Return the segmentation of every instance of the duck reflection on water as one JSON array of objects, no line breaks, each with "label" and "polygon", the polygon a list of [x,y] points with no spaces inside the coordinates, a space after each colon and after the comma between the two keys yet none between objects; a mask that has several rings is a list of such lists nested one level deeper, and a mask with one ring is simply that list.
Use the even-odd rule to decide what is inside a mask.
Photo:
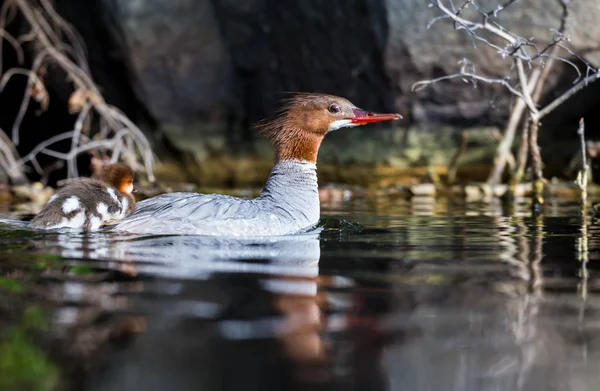
[{"label": "duck reflection on water", "polygon": [[[106,358],[104,370],[92,372],[79,390],[172,389],[301,389],[317,385],[356,389],[491,390],[502,389],[595,389],[598,358],[597,327],[600,305],[597,295],[597,267],[590,261],[589,293],[584,300],[566,290],[578,281],[572,268],[581,266],[570,257],[583,236],[582,227],[565,218],[528,219],[491,216],[440,218],[419,216],[395,220],[370,217],[372,226],[379,222],[386,228],[352,231],[327,228],[323,233],[245,242],[199,237],[150,237],[105,235],[35,235],[28,250],[61,256],[67,265],[92,267],[102,279],[79,284],[86,295],[77,296],[71,289],[68,301],[81,304],[75,311],[94,306],[113,316],[135,315],[143,318],[128,344],[116,344],[117,351]],[[115,301],[86,299],[104,292]],[[73,333],[65,333],[63,348],[73,341]],[[588,243],[590,250],[600,248],[592,235]],[[95,322],[87,322],[79,330],[91,329]],[[135,291],[126,287],[135,282]]]},{"label": "duck reflection on water", "polygon": [[[70,302],[80,302],[83,308],[59,308],[56,319],[65,327],[65,320],[85,319],[90,306],[103,307],[99,312],[128,318],[135,313],[138,326],[126,341],[102,340],[118,351],[105,358],[102,372],[94,372],[79,385],[81,389],[137,389],[156,390],[170,388],[181,390],[194,389],[236,389],[246,384],[261,385],[262,389],[279,389],[282,384],[312,384],[332,381],[342,373],[352,373],[353,360],[345,355],[355,355],[356,346],[343,336],[346,353],[341,354],[331,333],[344,332],[350,328],[363,330],[361,335],[372,334],[359,313],[351,313],[358,299],[348,291],[355,285],[352,279],[335,276],[319,276],[320,240],[317,232],[287,237],[244,240],[194,236],[173,236],[155,237],[88,235],[62,236],[54,250],[72,265],[94,266],[105,273],[100,285],[110,300],[89,302],[90,294],[98,296],[99,286],[94,284],[78,284],[78,295],[73,295],[73,282],[67,283]],[[358,349],[370,351],[375,347],[368,343]],[[377,359],[370,360],[371,371],[378,367]],[[92,324],[86,320],[83,326],[93,330]],[[364,357],[377,357],[374,352]],[[69,335],[62,336],[69,344]],[[377,343],[379,353],[383,344]]]}]

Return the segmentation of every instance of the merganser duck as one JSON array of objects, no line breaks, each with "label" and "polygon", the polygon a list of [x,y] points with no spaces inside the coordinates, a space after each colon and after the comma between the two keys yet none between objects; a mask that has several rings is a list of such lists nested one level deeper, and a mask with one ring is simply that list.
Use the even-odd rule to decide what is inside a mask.
[{"label": "merganser duck", "polygon": [[84,178],[78,179],[61,189],[49,199],[42,211],[34,217],[28,226],[38,229],[51,229],[68,228],[76,230],[89,231],[98,230],[101,226],[113,224],[121,220],[135,209],[136,204],[132,194],[135,190],[133,184],[134,174],[130,167],[123,164],[118,163],[106,166],[103,170],[100,179]]},{"label": "merganser duck", "polygon": [[242,199],[225,195],[176,192],[163,194],[140,202],[135,212],[116,225],[116,230],[142,234],[185,234],[231,236],[275,236],[299,233],[315,227],[320,217],[320,209],[316,168],[317,154],[326,133],[345,127],[350,127],[403,118],[400,114],[380,114],[363,111],[344,98],[330,95],[313,93],[296,93],[286,100],[281,110],[273,116],[259,122],[256,127],[259,132],[273,143],[277,160],[260,195],[253,199]]}]

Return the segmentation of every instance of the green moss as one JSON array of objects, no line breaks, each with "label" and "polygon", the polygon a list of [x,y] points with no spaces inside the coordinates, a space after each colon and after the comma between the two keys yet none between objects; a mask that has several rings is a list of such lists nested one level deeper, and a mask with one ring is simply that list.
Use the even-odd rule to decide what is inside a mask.
[{"label": "green moss", "polygon": [[0,224],[0,239],[28,238],[32,236],[33,231],[29,229],[21,228],[13,226],[6,224]]},{"label": "green moss", "polygon": [[7,290],[11,292],[18,293],[20,293],[24,291],[24,287],[23,286],[19,281],[3,277],[0,277],[0,290]]},{"label": "green moss", "polygon": [[23,330],[14,330],[5,338],[0,342],[0,389],[5,390],[32,390],[39,391],[54,390],[58,387],[59,372],[55,365],[51,363],[43,352],[34,344]]},{"label": "green moss", "polygon": [[45,255],[40,255],[34,254],[32,259],[36,260],[35,267],[39,270],[45,270],[52,267],[57,266],[62,266],[64,259],[59,256],[49,255],[43,254]]},{"label": "green moss", "polygon": [[43,310],[39,306],[32,305],[25,309],[23,313],[22,320],[22,325],[24,329],[31,330],[46,330],[48,326],[47,318]]},{"label": "green moss", "polygon": [[70,274],[81,275],[86,275],[91,274],[95,271],[92,268],[84,266],[73,266],[75,267],[71,267],[69,271]]},{"label": "green moss", "polygon": [[59,372],[58,368],[39,347],[31,340],[30,331],[46,327],[47,323],[42,310],[38,307],[33,306],[26,309],[23,314],[21,324],[0,335],[0,390],[7,390],[42,391],[57,390],[59,382]]}]

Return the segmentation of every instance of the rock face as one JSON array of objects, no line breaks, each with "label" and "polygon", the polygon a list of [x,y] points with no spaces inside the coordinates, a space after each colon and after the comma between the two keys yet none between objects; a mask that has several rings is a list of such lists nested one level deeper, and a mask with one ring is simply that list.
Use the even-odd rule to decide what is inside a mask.
[{"label": "rock face", "polygon": [[[240,175],[232,165],[224,164],[219,172],[207,172],[207,162],[228,153],[229,162],[264,157],[264,149],[256,140],[250,125],[274,110],[286,91],[315,91],[342,95],[365,109],[401,112],[406,119],[403,124],[431,130],[441,124],[454,126],[457,131],[467,127],[503,126],[514,101],[503,86],[478,84],[477,88],[461,81],[443,82],[417,93],[411,92],[411,85],[417,81],[456,73],[461,59],[467,58],[476,64],[478,74],[501,78],[512,64],[479,42],[476,49],[466,31],[456,31],[448,20],[439,20],[428,28],[428,24],[441,13],[426,0],[313,0],[292,1],[270,0],[94,0],[114,25],[120,41],[118,50],[132,75],[126,79],[134,85],[135,95],[156,122],[156,127],[186,168],[192,167],[191,178],[215,178],[204,182],[228,183]],[[523,37],[535,37],[542,47],[559,27],[562,10],[559,0],[520,0],[499,14],[499,23]],[[566,31],[571,37],[571,48],[594,64],[600,63],[600,7],[585,1],[571,1]],[[590,88],[593,93],[583,94],[562,112],[569,121],[584,114],[600,103],[600,93]],[[386,151],[380,152],[369,151],[373,165],[394,161],[389,167],[404,167],[418,163]],[[574,76],[558,66],[549,79],[546,98],[552,97],[554,85],[567,89]],[[110,92],[110,75],[96,69],[94,73],[103,75],[99,83]],[[501,0],[482,0],[477,2],[483,9],[492,10]],[[349,143],[356,137],[339,135],[336,142],[356,151]],[[336,164],[338,153],[320,158],[321,162]],[[434,160],[424,156],[418,160],[424,168]],[[112,94],[118,101],[121,82],[117,82]],[[84,33],[89,45],[95,45],[95,36]],[[488,154],[479,160],[491,162],[494,146]],[[260,176],[266,176],[269,165],[264,163]],[[70,2],[58,1],[68,11]],[[561,126],[565,123],[553,118],[552,123]],[[76,14],[69,18],[78,27]],[[337,180],[332,167],[331,180]],[[444,144],[446,152],[454,148]]]},{"label": "rock face", "polygon": [[[399,91],[408,94],[413,83],[417,81],[456,73],[460,68],[459,61],[465,58],[474,63],[478,74],[494,78],[502,78],[513,63],[510,59],[503,60],[494,50],[479,42],[475,43],[464,30],[454,30],[448,20],[440,20],[428,27],[429,23],[442,13],[436,8],[427,6],[428,1],[397,0],[386,0],[389,29],[389,43],[386,48],[386,65],[391,78]],[[476,90],[468,83],[453,83],[443,82],[411,98],[413,115],[418,122],[434,119],[444,122],[466,121],[470,123],[503,123],[506,117],[509,95],[503,87],[493,88],[480,82]],[[508,30],[528,39],[533,36],[541,49],[552,40],[554,30],[558,30],[561,22],[562,12],[560,1],[536,0],[523,0],[513,4],[498,14],[498,22]],[[600,64],[600,25],[596,22],[600,16],[600,7],[590,2],[580,1],[569,3],[569,15],[566,21],[566,34],[571,37],[571,48],[596,66]],[[494,10],[502,2],[497,0],[484,0],[477,2],[483,10]],[[557,71],[549,81],[548,90],[558,82],[561,73]],[[505,43],[481,31],[482,35],[503,48]],[[472,16],[476,13],[471,9],[466,9],[462,15]],[[573,81],[573,74],[566,76],[569,83]],[[568,53],[562,51],[562,55],[567,57]],[[448,6],[450,1],[443,1]]]},{"label": "rock face", "polygon": [[[428,23],[441,13],[425,1],[403,0],[306,0],[299,2],[262,0],[103,0],[110,3],[123,31],[128,54],[139,79],[139,93],[159,122],[184,125],[220,119],[230,126],[238,124],[242,128],[274,109],[281,92],[298,90],[325,91],[346,96],[360,105],[381,110],[402,109],[412,114],[413,121],[462,122],[480,124],[504,120],[509,99],[503,88],[481,85],[476,90],[468,83],[443,83],[418,95],[410,94],[410,86],[418,80],[455,73],[459,68],[458,61],[465,57],[476,63],[479,74],[497,77],[505,73],[510,64],[480,42],[474,49],[470,36],[463,31],[455,31],[448,20],[440,20],[428,29]],[[524,37],[535,37],[541,45],[552,38],[552,29],[559,28],[562,9],[559,1],[524,0],[514,4],[499,14],[499,22]],[[586,59],[597,63],[600,59],[600,8],[580,1],[571,3],[567,25],[574,51],[585,49]],[[478,1],[483,9],[492,10],[499,2],[495,0]]]},{"label": "rock face", "polygon": [[287,2],[263,0],[153,0],[147,1],[111,0],[112,6],[126,38],[127,51],[140,83],[138,89],[153,114],[162,123],[186,125],[211,121],[227,126],[230,134],[239,128],[245,137],[249,122],[257,120],[276,107],[283,91],[325,91],[346,96],[360,104],[384,110],[394,108],[394,91],[385,71],[384,52],[388,35],[384,1],[309,0],[300,2]]},{"label": "rock face", "polygon": [[111,7],[124,34],[126,51],[139,81],[138,90],[150,111],[160,122],[182,124],[194,119],[200,114],[220,115],[226,112],[228,108],[237,103],[233,89],[233,66],[227,44],[222,38],[215,10],[210,1],[180,0],[175,1],[159,0],[116,0]]},{"label": "rock face", "polygon": [[[474,48],[472,38],[463,30],[455,30],[449,19],[436,19],[442,13],[427,0],[90,0],[82,1],[54,0],[55,10],[74,26],[87,45],[89,67],[106,100],[121,109],[152,136],[158,152],[172,151],[180,167],[189,166],[195,173],[191,177],[211,178],[220,183],[233,183],[236,177],[249,178],[247,171],[238,171],[240,158],[256,162],[270,156],[251,129],[251,124],[274,111],[287,91],[325,92],[344,96],[368,110],[401,112],[407,120],[392,124],[432,132],[451,132],[456,144],[442,142],[447,135],[432,136],[439,144],[429,144],[430,134],[424,138],[427,149],[414,160],[415,148],[408,150],[404,141],[388,143],[371,129],[364,131],[369,143],[352,133],[340,132],[330,150],[324,148],[319,161],[331,165],[331,179],[336,181],[335,166],[343,163],[363,167],[385,164],[396,169],[445,165],[459,145],[457,134],[465,128],[504,127],[513,98],[503,86],[480,83],[476,87],[460,80],[446,81],[415,93],[410,88],[416,81],[456,74],[464,57],[472,61],[479,75],[501,79],[513,64],[479,41]],[[568,3],[567,33],[571,39],[569,47],[597,67],[600,63],[600,7],[593,0],[518,0],[498,15],[498,23],[522,37],[533,37],[542,48],[561,24],[562,3]],[[560,170],[577,149],[575,126],[581,116],[586,116],[587,138],[600,139],[600,82],[582,91],[544,121],[540,135],[547,172],[552,164]],[[29,109],[22,124],[27,134],[37,135],[22,140],[19,153],[27,153],[44,138],[71,127],[75,119],[64,108],[72,91],[63,74],[50,70],[46,83],[52,102],[47,113]],[[19,107],[24,87],[11,81],[1,95],[0,128],[10,129]],[[543,104],[570,87],[575,76],[572,67],[556,66],[546,85]],[[3,70],[18,65],[15,54],[8,49],[2,59]],[[491,10],[507,0],[476,0],[481,9]],[[223,156],[229,162],[210,174],[207,163]],[[27,28],[18,18],[6,27],[16,36]],[[492,162],[494,146],[486,146],[480,162]],[[265,177],[271,162],[263,162],[259,171]],[[476,13],[471,2],[461,15]],[[440,160],[434,153],[444,149],[446,158]],[[448,6],[466,1],[442,0]],[[505,44],[486,36],[501,47]],[[51,156],[41,165],[52,164]],[[574,148],[564,146],[571,140]]]}]

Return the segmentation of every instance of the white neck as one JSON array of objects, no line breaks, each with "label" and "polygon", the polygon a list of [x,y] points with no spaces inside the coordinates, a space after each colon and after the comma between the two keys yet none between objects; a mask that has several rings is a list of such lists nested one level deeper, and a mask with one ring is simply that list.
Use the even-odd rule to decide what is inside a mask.
[{"label": "white neck", "polygon": [[287,214],[290,218],[295,219],[306,220],[313,224],[318,222],[320,214],[320,207],[318,189],[318,183],[315,163],[295,160],[286,160],[277,162],[273,168],[266,184],[258,199],[268,204],[273,208]]}]

